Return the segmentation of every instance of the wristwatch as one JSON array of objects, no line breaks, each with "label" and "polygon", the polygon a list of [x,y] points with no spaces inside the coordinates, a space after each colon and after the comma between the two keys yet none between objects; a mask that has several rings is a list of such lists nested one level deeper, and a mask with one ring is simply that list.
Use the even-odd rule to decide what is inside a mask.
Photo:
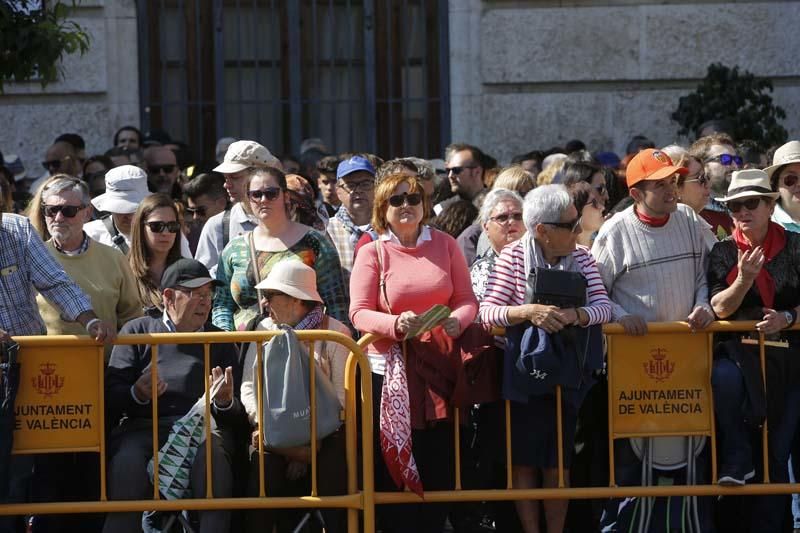
[{"label": "wristwatch", "polygon": [[786,328],[793,326],[796,321],[797,317],[797,312],[794,309],[790,310],[783,311],[783,314],[786,320],[787,324]]}]

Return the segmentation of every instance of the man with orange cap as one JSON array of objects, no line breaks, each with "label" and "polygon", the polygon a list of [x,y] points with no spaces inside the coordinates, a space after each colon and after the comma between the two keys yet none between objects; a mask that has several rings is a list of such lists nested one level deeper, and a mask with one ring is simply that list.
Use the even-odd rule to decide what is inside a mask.
[{"label": "man with orange cap", "polygon": [[[620,323],[628,334],[641,335],[647,333],[647,322],[687,321],[693,329],[703,329],[715,319],[709,303],[706,276],[707,250],[703,236],[704,224],[691,208],[677,201],[676,176],[689,172],[687,168],[674,165],[668,155],[657,149],[644,149],[633,157],[627,168],[626,179],[634,204],[616,215],[602,226],[591,250],[612,303],[614,320]],[[641,484],[641,465],[628,440],[620,440],[615,445],[615,469],[619,484]],[[612,529],[614,523],[621,531],[636,509],[635,499],[611,502],[604,513],[601,525]]]}]

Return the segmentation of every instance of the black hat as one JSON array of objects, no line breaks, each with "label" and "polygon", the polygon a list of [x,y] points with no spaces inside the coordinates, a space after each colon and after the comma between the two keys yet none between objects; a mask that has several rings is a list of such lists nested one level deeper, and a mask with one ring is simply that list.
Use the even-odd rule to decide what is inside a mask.
[{"label": "black hat", "polygon": [[188,288],[195,288],[200,287],[210,282],[217,286],[223,285],[222,283],[211,276],[207,268],[201,263],[193,259],[181,258],[168,267],[164,272],[161,281],[161,289],[181,287]]}]

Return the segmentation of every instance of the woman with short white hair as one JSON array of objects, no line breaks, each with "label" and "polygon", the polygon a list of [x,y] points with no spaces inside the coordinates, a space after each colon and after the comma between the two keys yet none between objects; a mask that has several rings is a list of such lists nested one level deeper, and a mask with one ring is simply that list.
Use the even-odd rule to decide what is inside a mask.
[{"label": "woman with short white hair", "polygon": [[518,240],[525,232],[525,227],[522,221],[523,211],[523,199],[517,192],[503,188],[492,189],[487,195],[480,210],[479,218],[480,224],[490,243],[490,248],[477,258],[470,270],[473,290],[479,302],[483,297],[490,273],[493,269],[496,260],[505,246]]},{"label": "woman with short white hair", "polygon": [[[526,197],[522,208],[527,235],[502,250],[489,277],[484,297],[480,305],[480,318],[486,325],[507,327],[507,342],[511,340],[512,331],[529,328],[523,324],[530,322],[537,328],[536,335],[547,335],[548,341],[554,334],[573,326],[584,328],[610,321],[611,305],[594,261],[588,249],[576,246],[576,240],[581,231],[581,220],[567,188],[562,185],[544,185],[533,190]],[[557,446],[555,386],[543,394],[533,394],[524,389],[511,390],[504,379],[503,396],[511,401],[511,417],[512,473],[515,488],[556,487],[558,479],[558,453]],[[534,270],[556,270],[580,273],[585,280],[585,305],[560,308],[556,306],[526,302],[528,274]],[[568,470],[572,453],[578,410],[589,384],[581,380],[582,385],[575,392],[575,401],[567,401],[567,390],[562,401],[564,477],[569,478]],[[563,531],[568,500],[548,500],[543,502],[548,532]],[[526,533],[539,531],[539,501],[517,501],[515,506]],[[601,350],[601,340],[598,334],[590,347],[593,351]],[[507,348],[506,367],[510,356],[519,361],[522,352],[513,353]],[[586,336],[587,349],[592,337]]]}]

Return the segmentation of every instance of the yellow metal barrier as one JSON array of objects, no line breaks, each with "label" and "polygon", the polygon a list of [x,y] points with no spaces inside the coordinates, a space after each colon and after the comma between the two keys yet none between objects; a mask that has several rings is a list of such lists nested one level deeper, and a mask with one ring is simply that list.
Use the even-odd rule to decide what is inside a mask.
[{"label": "yellow metal barrier", "polygon": [[[379,338],[368,334],[357,343],[340,333],[328,331],[298,331],[300,341],[326,340],[344,345],[352,351],[346,365],[345,386],[346,393],[345,424],[347,475],[347,495],[318,497],[317,492],[316,438],[312,438],[312,494],[301,497],[266,497],[262,453],[260,457],[259,497],[237,498],[214,498],[210,483],[212,467],[207,468],[207,498],[167,501],[160,498],[156,479],[152,500],[108,501],[104,479],[106,465],[103,393],[103,348],[87,338],[68,336],[14,338],[21,346],[23,379],[16,406],[56,405],[54,398],[63,394],[61,405],[72,406],[55,409],[25,407],[18,422],[14,454],[89,451],[101,454],[101,501],[9,504],[0,505],[0,515],[123,512],[154,510],[185,510],[279,508],[342,508],[348,511],[348,532],[358,532],[360,511],[363,531],[373,533],[375,525],[375,505],[423,501],[412,492],[374,492],[374,462],[382,459],[373,457],[372,394],[369,365],[363,349]],[[610,394],[610,440],[634,436],[669,435],[705,435],[711,438],[712,476],[716,480],[716,450],[714,445],[713,400],[710,384],[712,333],[754,331],[755,322],[717,322],[704,331],[693,333],[685,323],[650,323],[647,337],[626,337],[620,325],[606,325],[603,329],[609,340],[609,368]],[[462,490],[459,430],[455,429],[455,491],[425,491],[425,503],[538,499],[585,499],[589,498],[767,494],[785,494],[798,491],[796,484],[751,484],[741,487],[725,487],[714,484],[676,486],[613,486],[613,452],[610,456],[611,487],[566,487],[563,464],[560,390],[558,390],[557,413],[559,470],[558,488],[514,489],[509,467],[506,489]],[[206,369],[209,374],[209,344],[265,341],[280,332],[185,333],[126,336],[117,339],[117,344],[153,344],[153,358],[160,344],[203,343]],[[644,387],[659,391],[685,391],[664,394],[690,404],[667,413],[640,400],[630,401],[618,391]],[[505,451],[507,463],[512,465],[510,403],[505,401]],[[157,365],[152,365],[154,417],[157,413]],[[768,473],[768,427],[764,424],[764,473]],[[361,406],[360,446],[355,414],[358,401]],[[262,407],[260,372],[256,372],[259,411]],[[763,334],[759,339],[762,370],[765,362]],[[158,456],[158,439],[154,428],[153,444],[154,462]],[[210,439],[206,440],[207,465],[211,465]],[[37,431],[50,431],[59,438],[43,438]],[[680,425],[670,416],[658,422],[659,415],[678,414]],[[361,396],[356,396],[356,383],[359,367]],[[259,346],[257,364],[260,368],[264,350]],[[630,414],[648,415],[644,424]],[[73,367],[83,368],[81,377],[70,372]],[[308,353],[313,362],[313,343]],[[211,412],[207,401],[206,414]]]}]

